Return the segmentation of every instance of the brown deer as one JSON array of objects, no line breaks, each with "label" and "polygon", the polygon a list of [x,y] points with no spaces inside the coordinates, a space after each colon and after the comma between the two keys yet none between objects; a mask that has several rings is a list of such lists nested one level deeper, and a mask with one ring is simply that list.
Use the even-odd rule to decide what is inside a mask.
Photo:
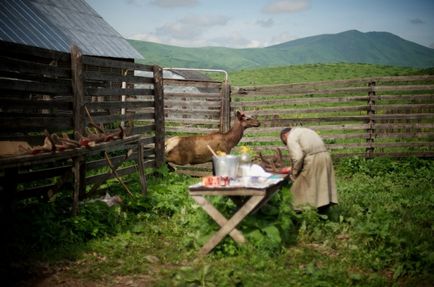
[{"label": "brown deer", "polygon": [[167,162],[179,165],[194,164],[198,164],[208,162],[212,160],[212,154],[207,145],[209,145],[215,152],[220,151],[229,154],[232,148],[238,144],[242,137],[245,129],[252,127],[257,127],[261,125],[258,120],[247,115],[237,110],[235,120],[233,125],[229,131],[225,133],[217,132],[205,135],[180,137],[179,135],[166,140],[166,158]]}]

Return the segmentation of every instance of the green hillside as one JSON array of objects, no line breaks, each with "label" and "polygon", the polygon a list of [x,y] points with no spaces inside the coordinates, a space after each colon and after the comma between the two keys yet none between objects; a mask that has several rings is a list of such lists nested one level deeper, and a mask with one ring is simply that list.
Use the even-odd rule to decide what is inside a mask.
[{"label": "green hillside", "polygon": [[393,34],[384,32],[372,32],[364,33],[354,30],[335,34],[321,35],[304,38],[264,48],[254,48],[238,49],[218,47],[187,48],[134,40],[128,40],[144,57],[143,63],[160,65],[166,67],[185,67],[222,69],[233,71],[250,68],[284,66],[298,64],[337,63],[365,63],[396,66],[417,67],[421,68],[434,67],[434,50],[403,39]]},{"label": "green hillside", "polygon": [[434,71],[431,69],[421,69],[408,67],[388,66],[368,64],[360,64],[338,63],[336,64],[316,64],[294,65],[280,67],[276,67],[252,69],[247,69],[229,72],[229,78],[232,85],[237,86],[262,85],[283,84],[321,81],[351,79],[365,77],[388,76],[397,76],[421,74],[432,74]]}]

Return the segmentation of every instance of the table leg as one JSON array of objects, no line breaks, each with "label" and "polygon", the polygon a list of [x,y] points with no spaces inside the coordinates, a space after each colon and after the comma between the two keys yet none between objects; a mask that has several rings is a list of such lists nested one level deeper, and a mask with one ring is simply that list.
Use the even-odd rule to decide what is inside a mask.
[{"label": "table leg", "polygon": [[281,185],[278,185],[274,187],[273,188],[268,190],[266,195],[260,203],[252,210],[251,214],[254,214],[263,206],[272,198],[274,194],[278,192],[281,188]]},{"label": "table leg", "polygon": [[228,220],[220,230],[204,245],[200,251],[200,255],[205,255],[211,251],[219,242],[239,224],[257,205],[266,195],[254,195],[234,214],[232,218]]},{"label": "table leg", "polygon": [[[202,196],[191,196],[218,224],[222,227],[226,224],[228,220],[210,203]],[[237,242],[240,243],[245,243],[246,240],[241,232],[235,228],[228,234]]]}]

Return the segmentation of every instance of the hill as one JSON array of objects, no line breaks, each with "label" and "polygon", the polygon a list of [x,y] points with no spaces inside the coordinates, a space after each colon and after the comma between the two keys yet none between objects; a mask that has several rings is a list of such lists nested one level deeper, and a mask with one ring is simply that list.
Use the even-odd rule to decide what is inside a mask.
[{"label": "hill", "polygon": [[335,64],[316,64],[292,65],[281,67],[269,67],[254,69],[245,69],[238,71],[229,71],[229,78],[233,86],[269,85],[297,83],[312,82],[340,80],[370,77],[393,76],[399,76],[425,74],[433,74],[432,69],[421,69],[408,67],[388,66],[368,64],[337,63]]},{"label": "hill", "polygon": [[364,63],[384,65],[414,67],[423,68],[434,67],[434,50],[401,38],[391,33],[383,32],[371,32],[363,33],[356,30],[352,30],[341,33],[321,35],[303,38],[263,48],[252,48],[240,49],[217,47],[187,48],[134,40],[128,40],[144,57],[143,62],[149,64],[158,64],[165,67],[184,67],[225,69],[231,71],[249,68],[272,67],[299,64],[334,63]]}]

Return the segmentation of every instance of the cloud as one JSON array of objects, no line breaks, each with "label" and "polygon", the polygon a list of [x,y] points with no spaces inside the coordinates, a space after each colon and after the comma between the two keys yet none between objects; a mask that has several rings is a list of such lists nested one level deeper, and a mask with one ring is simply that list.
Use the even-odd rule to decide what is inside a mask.
[{"label": "cloud", "polygon": [[[187,43],[190,41],[197,44],[200,36],[210,29],[217,26],[225,26],[229,20],[227,16],[199,15],[197,16],[187,16],[174,22],[170,22],[156,28],[155,33],[134,35],[134,39],[138,39],[155,42],[155,40],[150,40],[150,38],[159,40],[158,43],[169,43],[178,42]],[[196,46],[194,44],[190,46]]]},{"label": "cloud", "polygon": [[255,48],[264,47],[264,43],[258,40],[250,40],[243,37],[242,33],[238,32],[233,32],[221,37],[208,38],[204,37],[186,38],[177,38],[169,37],[160,33],[156,32],[157,33],[143,33],[131,35],[126,38],[130,39],[151,42],[169,45],[173,45],[183,47],[203,47],[208,46],[219,47],[242,48]]},{"label": "cloud", "polygon": [[157,6],[165,8],[182,7],[190,7],[195,6],[198,4],[198,0],[154,0],[150,2],[150,3]]},{"label": "cloud", "polygon": [[434,43],[432,43],[428,46],[433,49],[434,49]]},{"label": "cloud", "polygon": [[276,0],[278,1],[273,1],[264,6],[262,10],[265,13],[273,14],[280,13],[291,13],[306,10],[309,6],[310,0]]},{"label": "cloud", "polygon": [[229,20],[229,17],[225,16],[202,15],[198,16],[199,15],[195,15],[191,16],[188,16],[183,18],[179,20],[179,23],[181,23],[185,25],[198,25],[204,27],[210,27],[215,26],[226,25]]},{"label": "cloud", "polygon": [[144,41],[152,42],[157,43],[163,43],[162,39],[158,36],[154,34],[150,33],[143,33],[139,34],[134,34],[128,37],[130,39]]},{"label": "cloud", "polygon": [[410,23],[413,24],[417,25],[421,24],[425,24],[426,23],[422,20],[418,18],[412,18],[414,19],[410,19]]},{"label": "cloud", "polygon": [[227,35],[222,37],[218,37],[210,39],[207,40],[207,45],[210,46],[224,47],[237,48],[254,48],[263,47],[263,43],[257,40],[252,40],[245,38],[242,34],[242,33],[236,31],[231,33]]},{"label": "cloud", "polygon": [[269,28],[273,26],[274,24],[274,23],[273,19],[270,18],[266,20],[258,20],[257,19],[256,24],[264,28]]}]

